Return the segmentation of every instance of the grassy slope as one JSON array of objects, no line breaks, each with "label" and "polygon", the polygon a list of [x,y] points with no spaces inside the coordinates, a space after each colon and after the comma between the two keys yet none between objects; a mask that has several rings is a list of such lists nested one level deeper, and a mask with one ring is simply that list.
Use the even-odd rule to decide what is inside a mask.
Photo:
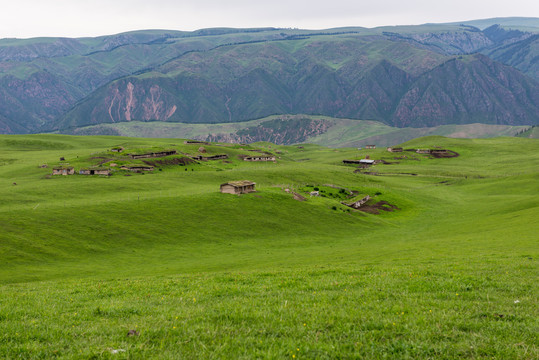
[{"label": "grassy slope", "polygon": [[[390,146],[422,136],[431,135],[438,135],[459,138],[469,138],[473,137],[482,138],[501,136],[512,136],[528,126],[514,126],[479,124],[457,125],[446,125],[430,128],[394,128],[376,121],[368,121],[344,119],[338,119],[325,116],[301,115],[306,118],[327,120],[333,123],[326,133],[310,138],[305,142],[332,147],[355,147],[367,144],[374,143],[380,146]],[[141,122],[137,121],[109,124],[103,124],[75,129],[69,132],[78,135],[102,135],[106,134],[123,136],[160,138],[164,137],[183,138],[197,138],[202,139],[211,134],[226,134],[235,133],[243,129],[254,127],[272,119],[283,118],[279,114],[251,121],[235,123],[211,124],[193,124],[158,122]]]},{"label": "grassy slope", "polygon": [[520,137],[538,139],[539,137],[539,127],[535,126],[534,126],[530,129],[528,129],[528,130],[518,134],[516,136]]},{"label": "grassy slope", "polygon": [[528,31],[539,32],[539,18],[513,17],[504,17],[502,18],[493,18],[477,20],[465,21],[456,23],[452,23],[452,25],[458,25],[463,24],[477,27],[482,30],[493,25],[497,24],[510,29],[521,29],[524,31]]},{"label": "grassy slope", "polygon": [[[372,176],[352,173],[353,167],[340,165],[343,158],[362,158],[368,152],[349,149],[329,149],[310,144],[302,148],[257,144],[261,149],[282,151],[277,164],[243,163],[235,156],[244,150],[209,146],[209,152],[228,152],[233,163],[214,162],[183,168],[167,168],[154,174],[105,178],[80,176],[43,178],[51,170],[37,168],[42,163],[54,164],[61,155],[72,163],[87,163],[89,155],[117,145],[145,146],[159,144],[191,153],[197,145],[183,145],[176,140],[44,135],[0,137],[0,180],[0,227],[0,282],[0,357],[110,357],[113,349],[128,350],[121,357],[164,358],[237,357],[333,358],[337,357],[448,358],[462,357],[537,358],[538,300],[537,278],[538,146],[537,140],[512,138],[463,140],[429,137],[403,144],[405,148],[440,146],[459,152],[459,158],[431,159],[410,152],[399,164],[377,165],[371,170],[387,176]],[[330,198],[314,198],[299,203],[280,190],[282,186],[300,187],[305,184],[335,184],[365,192],[399,206],[402,210],[377,216],[351,213]],[[259,193],[240,197],[218,194],[218,184],[239,178],[257,181]],[[396,156],[381,149],[368,151],[372,158],[393,161]],[[141,336],[125,337],[128,329],[137,329]]]}]

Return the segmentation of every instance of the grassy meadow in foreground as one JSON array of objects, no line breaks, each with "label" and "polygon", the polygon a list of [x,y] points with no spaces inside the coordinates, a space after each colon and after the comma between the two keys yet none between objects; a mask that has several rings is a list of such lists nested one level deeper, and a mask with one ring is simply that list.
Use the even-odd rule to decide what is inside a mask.
[{"label": "grassy meadow in foreground", "polygon": [[[267,143],[249,145],[203,145],[209,155],[226,153],[229,159],[180,165],[163,164],[147,175],[116,171],[113,176],[49,176],[60,157],[76,168],[121,160],[106,150],[118,145],[134,150],[155,147],[178,150],[178,157],[198,154],[199,144],[188,145],[177,139],[145,139],[40,135],[0,137],[0,321],[0,358],[472,358],[539,358],[538,268],[539,144],[535,139],[502,138],[478,140],[426,137],[403,144],[404,148],[446,148],[457,152],[459,157],[438,159],[410,152],[392,154],[384,150],[330,149],[314,145],[278,146]],[[384,200],[399,210],[381,211],[378,215],[350,209],[340,203],[341,189],[371,196],[370,206]],[[240,196],[219,193],[219,184],[244,178],[257,182],[257,192]],[[261,150],[278,155],[277,163],[248,163],[239,158]],[[362,158],[366,155],[386,162],[361,171],[341,160]],[[303,191],[316,187],[324,191],[320,197],[311,197]],[[301,193],[307,201],[296,201],[284,188]]]}]

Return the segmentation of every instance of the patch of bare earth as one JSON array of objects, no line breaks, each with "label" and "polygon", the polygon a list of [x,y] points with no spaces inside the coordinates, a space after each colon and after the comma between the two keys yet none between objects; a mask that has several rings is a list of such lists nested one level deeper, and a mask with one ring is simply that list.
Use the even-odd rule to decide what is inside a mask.
[{"label": "patch of bare earth", "polygon": [[431,153],[432,156],[436,158],[450,158],[457,157],[460,155],[456,152],[451,150],[447,150],[446,152],[435,152]]},{"label": "patch of bare earth", "polygon": [[396,210],[400,210],[397,206],[389,203],[390,202],[384,201],[379,201],[379,202],[371,204],[367,203],[367,204],[361,206],[358,210],[372,214],[376,215],[380,214],[380,210],[391,212]]}]

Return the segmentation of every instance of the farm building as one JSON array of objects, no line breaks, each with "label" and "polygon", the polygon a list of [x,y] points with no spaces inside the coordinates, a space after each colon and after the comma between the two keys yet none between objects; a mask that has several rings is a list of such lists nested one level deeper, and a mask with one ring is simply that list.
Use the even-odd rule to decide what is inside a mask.
[{"label": "farm building", "polygon": [[387,151],[392,152],[403,152],[403,148],[401,147],[389,147],[388,146]]},{"label": "farm building", "polygon": [[110,176],[111,174],[111,170],[107,168],[84,168],[79,170],[79,174],[82,175],[103,175]]},{"label": "farm building", "polygon": [[204,141],[191,140],[187,140],[183,143],[186,144],[200,144],[209,145],[209,143]]},{"label": "farm building", "polygon": [[135,165],[131,165],[129,166],[125,165],[120,167],[123,170],[127,170],[133,172],[139,173],[145,171],[152,171],[154,170],[153,166]]},{"label": "farm building", "polygon": [[152,158],[169,156],[177,154],[177,150],[166,150],[168,151],[154,152],[142,154],[129,154],[129,156],[133,159]]},{"label": "farm building", "polygon": [[121,152],[125,149],[122,147],[114,147],[109,151],[114,152]]},{"label": "farm building", "polygon": [[365,149],[376,149],[376,145],[367,145],[366,144]]},{"label": "farm building", "polygon": [[73,175],[75,172],[74,167],[67,167],[61,166],[63,167],[55,167],[54,166],[52,175]]},{"label": "farm building", "polygon": [[243,194],[252,192],[256,191],[255,188],[256,183],[246,180],[242,180],[244,181],[234,181],[226,183],[220,185],[220,190],[222,193],[237,194]]},{"label": "farm building", "polygon": [[360,160],[343,160],[343,163],[346,164],[364,164],[373,165],[375,162],[375,160],[367,159],[362,159]]},{"label": "farm building", "polygon": [[226,154],[219,154],[221,155],[206,156],[198,155],[200,156],[196,156],[190,157],[194,160],[204,161],[213,160],[228,159],[228,155]]},{"label": "farm building", "polygon": [[276,157],[274,156],[250,156],[244,158],[244,161],[271,161],[275,162],[276,161]]}]

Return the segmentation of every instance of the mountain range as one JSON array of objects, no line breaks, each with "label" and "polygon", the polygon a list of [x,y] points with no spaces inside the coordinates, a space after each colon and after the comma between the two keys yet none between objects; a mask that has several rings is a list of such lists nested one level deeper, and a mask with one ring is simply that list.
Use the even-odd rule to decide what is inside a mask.
[{"label": "mountain range", "polygon": [[95,38],[0,39],[0,133],[73,132],[82,127],[110,123],[155,121],[193,124],[212,124],[242,122],[274,115],[290,114],[321,115],[336,118],[376,120],[393,127],[433,127],[450,124],[534,125],[539,123],[539,18],[497,18],[449,24],[428,24],[416,26],[381,27],[372,29],[353,27],[315,31],[277,28],[242,29],[216,28],[189,32],[158,30],[139,31]]}]

